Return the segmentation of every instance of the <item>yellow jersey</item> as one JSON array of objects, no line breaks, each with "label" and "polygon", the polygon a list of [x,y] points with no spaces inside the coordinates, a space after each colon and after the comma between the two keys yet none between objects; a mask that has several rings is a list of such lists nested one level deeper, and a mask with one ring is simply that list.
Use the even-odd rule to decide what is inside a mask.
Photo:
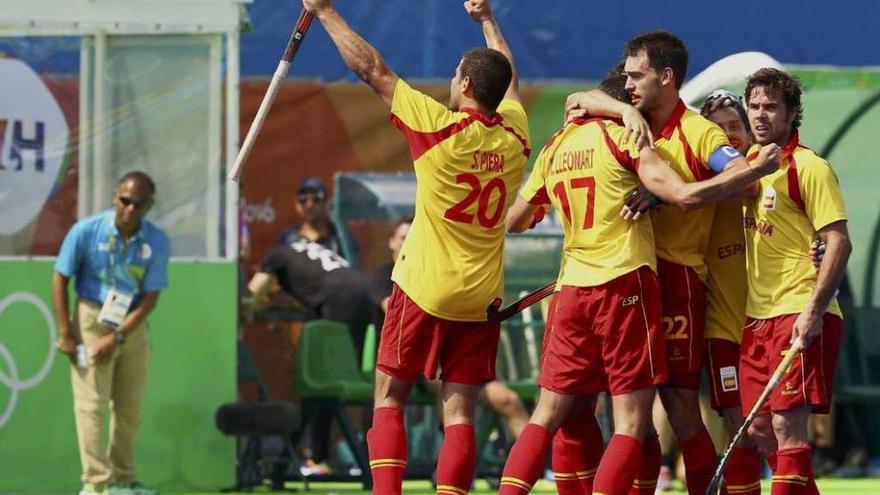
[{"label": "yellow jersey", "polygon": [[[847,219],[842,195],[836,174],[828,163],[809,149],[800,145],[796,131],[782,151],[779,170],[759,180],[760,191],[757,198],[745,202],[743,223],[745,228],[748,272],[748,297],[746,313],[750,318],[764,319],[786,314],[801,313],[810,301],[818,279],[818,271],[813,265],[809,252],[811,243],[818,238],[817,231],[830,224]],[[835,297],[826,311],[842,317]],[[753,146],[748,157],[753,160],[759,147]]]},{"label": "yellow jersey", "polygon": [[705,258],[708,269],[707,284],[707,300],[705,337],[723,339],[740,343],[745,319],[746,300],[748,294],[745,252],[745,242],[742,224],[742,203],[738,201],[726,201],[717,204],[708,242],[708,247]]},{"label": "yellow jersey", "polygon": [[597,119],[580,119],[569,124],[550,138],[539,155],[519,196],[534,205],[553,205],[561,215],[564,233],[563,253],[557,287],[565,285],[584,287],[597,286],[646,265],[657,271],[652,225],[647,221],[630,222],[619,216],[622,198],[639,185],[637,170],[639,161],[638,152],[634,147],[623,143],[624,128],[609,120]]},{"label": "yellow jersey", "polygon": [[501,296],[504,282],[504,245],[506,213],[522,180],[527,159],[530,152],[526,112],[520,102],[510,99],[503,100],[492,118],[470,110],[454,111],[411,87],[401,79],[396,85],[391,107],[391,120],[403,133],[408,143],[414,164],[417,183],[414,220],[392,273],[392,278],[423,311],[440,318],[458,321],[486,321],[486,307],[493,298]]},{"label": "yellow jersey", "polygon": [[[729,141],[720,127],[697,113],[689,110],[680,99],[678,105],[655,139],[655,151],[664,160],[687,182],[704,180],[714,175],[709,166],[709,157],[722,146],[729,146]],[[651,216],[655,232],[657,256],[670,262],[690,267],[704,280],[706,275],[705,255],[715,207],[711,205],[693,211],[685,212],[671,205],[665,205],[653,210]]]}]

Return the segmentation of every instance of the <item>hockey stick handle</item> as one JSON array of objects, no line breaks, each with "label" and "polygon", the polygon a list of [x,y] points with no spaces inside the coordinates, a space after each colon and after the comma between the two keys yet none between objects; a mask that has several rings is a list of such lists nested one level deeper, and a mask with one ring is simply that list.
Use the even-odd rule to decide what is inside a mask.
[{"label": "hockey stick handle", "polygon": [[273,75],[269,86],[256,115],[252,122],[245,139],[239,151],[233,166],[228,174],[228,178],[235,181],[239,180],[244,165],[254,145],[255,140],[263,125],[276,96],[288,73],[292,60],[298,49],[313,19],[312,14],[307,11],[303,10],[292,33],[281,59]]},{"label": "hockey stick handle", "polygon": [[487,308],[487,317],[489,321],[495,321],[500,322],[510,318],[517,313],[534,304],[542,300],[554,292],[556,284],[555,280],[526,295],[503,308],[499,309],[501,306],[501,298],[496,298]]},{"label": "hockey stick handle", "polygon": [[717,495],[721,486],[721,478],[728,462],[733,449],[739,442],[773,391],[781,381],[783,376],[787,373],[791,365],[804,348],[802,340],[799,337],[788,350],[782,360],[773,373],[764,389],[742,424],[729,443],[723,454],[710,483],[707,495]]}]

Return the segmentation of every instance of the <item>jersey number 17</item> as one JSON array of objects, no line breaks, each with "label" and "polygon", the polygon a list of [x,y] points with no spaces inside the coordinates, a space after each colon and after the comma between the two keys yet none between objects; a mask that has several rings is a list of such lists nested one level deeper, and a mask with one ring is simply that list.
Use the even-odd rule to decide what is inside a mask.
[{"label": "jersey number 17", "polygon": [[[587,230],[592,228],[594,223],[594,208],[596,183],[594,177],[579,177],[570,180],[572,190],[586,188],[586,208],[582,225],[582,230]],[[564,182],[559,182],[553,188],[553,192],[559,200],[564,214],[569,223],[573,228],[571,206]]]}]

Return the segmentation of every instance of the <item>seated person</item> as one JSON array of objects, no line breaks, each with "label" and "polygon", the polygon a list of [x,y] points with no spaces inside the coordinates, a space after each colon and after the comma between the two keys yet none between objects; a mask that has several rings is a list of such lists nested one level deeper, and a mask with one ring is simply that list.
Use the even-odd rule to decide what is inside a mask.
[{"label": "seated person", "polygon": [[319,243],[339,255],[341,246],[336,227],[328,215],[327,191],[323,181],[315,177],[306,177],[301,181],[297,190],[295,209],[302,222],[293,226],[282,232],[278,240],[278,244],[288,244],[301,240]]},{"label": "seated person", "polygon": [[266,255],[258,271],[248,283],[248,288],[253,295],[255,306],[260,307],[267,306],[273,293],[273,287],[280,287],[281,291],[320,318],[339,322],[347,325],[359,358],[362,354],[366,327],[375,320],[377,301],[374,297],[369,278],[349,266],[348,261],[319,243],[297,240],[289,244],[276,246]]},{"label": "seated person", "polygon": [[[363,353],[364,339],[367,326],[377,320],[379,301],[374,299],[370,279],[350,266],[346,260],[320,243],[297,239],[290,243],[276,245],[264,259],[258,271],[247,285],[253,295],[255,307],[267,306],[273,295],[279,291],[313,313],[319,318],[340,322],[346,325],[351,335],[358,358],[358,367]],[[326,462],[329,457],[331,411],[319,410],[314,415],[311,427],[311,455],[301,470],[304,474],[317,475],[329,474],[330,469]]]}]

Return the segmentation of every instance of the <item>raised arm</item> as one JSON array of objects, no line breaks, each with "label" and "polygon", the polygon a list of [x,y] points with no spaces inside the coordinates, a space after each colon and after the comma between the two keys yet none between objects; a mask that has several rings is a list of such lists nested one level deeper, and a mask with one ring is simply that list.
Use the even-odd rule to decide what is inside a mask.
[{"label": "raised arm", "polygon": [[371,87],[390,108],[396,84],[399,78],[387,65],[377,50],[355,32],[351,28],[333,7],[330,0],[302,0],[304,7],[318,19],[333,41],[346,64],[359,78]]},{"label": "raised arm", "polygon": [[631,141],[640,148],[647,146],[653,147],[653,134],[647,121],[636,108],[607,94],[598,88],[592,90],[573,93],[567,97],[565,115],[567,122],[575,118],[590,116],[608,117],[621,119],[626,130],[624,141]]},{"label": "raised arm", "polygon": [[762,148],[753,166],[747,165],[730,167],[711,179],[690,183],[684,182],[678,174],[662,161],[656,153],[647,148],[643,148],[640,153],[639,177],[645,187],[666,203],[676,206],[684,210],[694,209],[727,197],[763,176],[771,173],[778,168],[779,148],[773,143]]},{"label": "raised arm", "polygon": [[480,24],[485,38],[487,47],[498,51],[505,55],[510,62],[512,71],[512,76],[510,84],[504,97],[520,101],[518,81],[518,75],[513,55],[494,17],[488,0],[466,0],[464,3],[465,10],[476,22]]}]

